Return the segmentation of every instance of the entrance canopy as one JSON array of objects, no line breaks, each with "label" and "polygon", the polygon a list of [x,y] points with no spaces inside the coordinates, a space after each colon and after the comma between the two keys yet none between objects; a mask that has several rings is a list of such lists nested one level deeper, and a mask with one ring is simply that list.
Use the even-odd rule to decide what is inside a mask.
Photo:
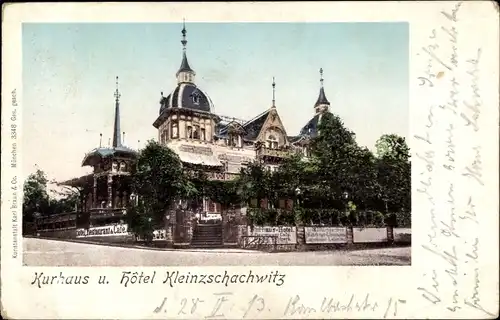
[{"label": "entrance canopy", "polygon": [[174,151],[180,158],[182,162],[200,165],[211,166],[222,166],[221,160],[218,160],[211,147],[207,146],[203,146],[183,144],[172,144],[167,146]]}]

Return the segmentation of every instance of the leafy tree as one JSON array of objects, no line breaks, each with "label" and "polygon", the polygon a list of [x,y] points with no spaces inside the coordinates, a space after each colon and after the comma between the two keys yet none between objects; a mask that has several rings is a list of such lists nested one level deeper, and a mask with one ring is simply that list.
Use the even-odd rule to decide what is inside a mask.
[{"label": "leafy tree", "polygon": [[45,173],[39,169],[34,173],[30,174],[25,181],[23,187],[24,198],[23,201],[23,223],[33,223],[36,213],[41,214],[50,214],[51,212],[49,209],[49,197],[47,192],[47,188],[48,180]]},{"label": "leafy tree", "polygon": [[140,153],[138,158],[136,170],[132,177],[132,188],[139,198],[139,206],[129,210],[127,220],[131,223],[130,226],[134,232],[143,233],[146,227],[151,232],[154,226],[163,225],[166,212],[174,203],[178,199],[185,196],[190,197],[194,196],[197,192],[192,182],[188,180],[184,173],[181,160],[172,150],[153,141],[149,141],[144,149]]},{"label": "leafy tree", "polygon": [[325,113],[322,117],[319,126],[320,134],[312,140],[312,155],[316,158],[315,163],[317,170],[317,181],[323,191],[326,202],[329,207],[341,208],[346,206],[345,200],[342,195],[347,192],[352,200],[358,203],[364,204],[371,193],[376,189],[376,185],[372,182],[376,180],[374,157],[366,148],[360,148],[356,143],[354,133],[347,129],[341,119],[337,116],[330,113]]},{"label": "leafy tree", "polygon": [[77,204],[79,203],[79,195],[75,193],[72,193],[62,198],[56,199],[51,200],[49,205],[50,211],[51,213],[56,214],[57,214],[76,211]]},{"label": "leafy tree", "polygon": [[409,148],[406,143],[405,138],[394,134],[384,134],[377,140],[376,145],[377,156],[380,158],[388,158],[395,159],[403,161],[408,161],[409,157]]},{"label": "leafy tree", "polygon": [[213,201],[221,204],[223,210],[228,209],[233,205],[241,203],[240,195],[238,192],[238,182],[233,180],[225,181],[209,180],[205,180],[203,188],[203,195],[207,197]]},{"label": "leafy tree", "polygon": [[272,173],[259,161],[250,162],[245,168],[242,169],[239,177],[236,182],[237,188],[237,193],[244,202],[250,204],[252,200],[256,200],[259,202],[264,199],[268,199],[271,193],[271,181]]},{"label": "leafy tree", "polygon": [[377,180],[380,186],[380,199],[383,203],[382,211],[387,214],[394,213],[392,220],[393,225],[397,223],[396,218],[400,223],[407,224],[409,220],[411,204],[411,165],[409,159],[409,149],[404,138],[393,134],[381,136],[376,145],[378,158],[377,161]]}]

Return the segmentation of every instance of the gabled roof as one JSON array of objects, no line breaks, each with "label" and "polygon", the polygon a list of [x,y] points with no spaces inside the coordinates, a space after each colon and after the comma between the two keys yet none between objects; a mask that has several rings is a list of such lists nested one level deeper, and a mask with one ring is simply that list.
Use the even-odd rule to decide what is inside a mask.
[{"label": "gabled roof", "polygon": [[321,114],[316,114],[313,118],[309,120],[305,126],[301,129],[300,134],[302,136],[307,136],[314,137],[317,135],[319,122]]},{"label": "gabled roof", "polygon": [[270,108],[253,119],[244,124],[243,127],[246,132],[246,133],[243,138],[246,140],[252,141],[256,139],[258,136],[271,110]]},{"label": "gabled roof", "polygon": [[244,136],[246,132],[246,131],[244,127],[239,123],[236,121],[232,121],[224,125],[220,128],[219,133],[221,135],[226,135],[232,128],[234,131],[241,132]]}]

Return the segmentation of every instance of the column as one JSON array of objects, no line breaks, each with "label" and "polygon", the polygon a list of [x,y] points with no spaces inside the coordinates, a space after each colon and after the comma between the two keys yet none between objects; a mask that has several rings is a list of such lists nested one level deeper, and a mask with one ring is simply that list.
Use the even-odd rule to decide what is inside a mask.
[{"label": "column", "polygon": [[242,146],[242,138],[240,133],[238,136],[238,146],[236,147],[241,148]]},{"label": "column", "polygon": [[167,247],[172,247],[174,243],[174,238],[175,210],[169,209],[167,212],[165,221],[166,239],[166,243]]},{"label": "column", "polygon": [[209,202],[207,197],[203,197],[203,211],[205,212],[209,212]]},{"label": "column", "polygon": [[112,194],[112,183],[113,179],[112,175],[108,175],[107,178],[107,207],[110,208],[112,207],[112,201],[113,203]]},{"label": "column", "polygon": [[129,200],[128,195],[126,191],[124,191],[123,194],[122,203],[123,207],[128,207]]},{"label": "column", "polygon": [[97,206],[97,181],[98,177],[96,176],[94,176],[93,190],[92,199],[92,208],[96,208]]}]

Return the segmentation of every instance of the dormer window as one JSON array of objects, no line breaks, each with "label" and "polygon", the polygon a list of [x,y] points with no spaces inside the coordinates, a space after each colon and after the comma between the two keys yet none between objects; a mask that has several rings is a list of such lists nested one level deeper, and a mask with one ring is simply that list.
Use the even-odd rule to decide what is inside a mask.
[{"label": "dormer window", "polygon": [[194,92],[193,92],[191,96],[192,98],[192,102],[195,104],[199,104],[200,102],[200,94],[196,91]]}]

